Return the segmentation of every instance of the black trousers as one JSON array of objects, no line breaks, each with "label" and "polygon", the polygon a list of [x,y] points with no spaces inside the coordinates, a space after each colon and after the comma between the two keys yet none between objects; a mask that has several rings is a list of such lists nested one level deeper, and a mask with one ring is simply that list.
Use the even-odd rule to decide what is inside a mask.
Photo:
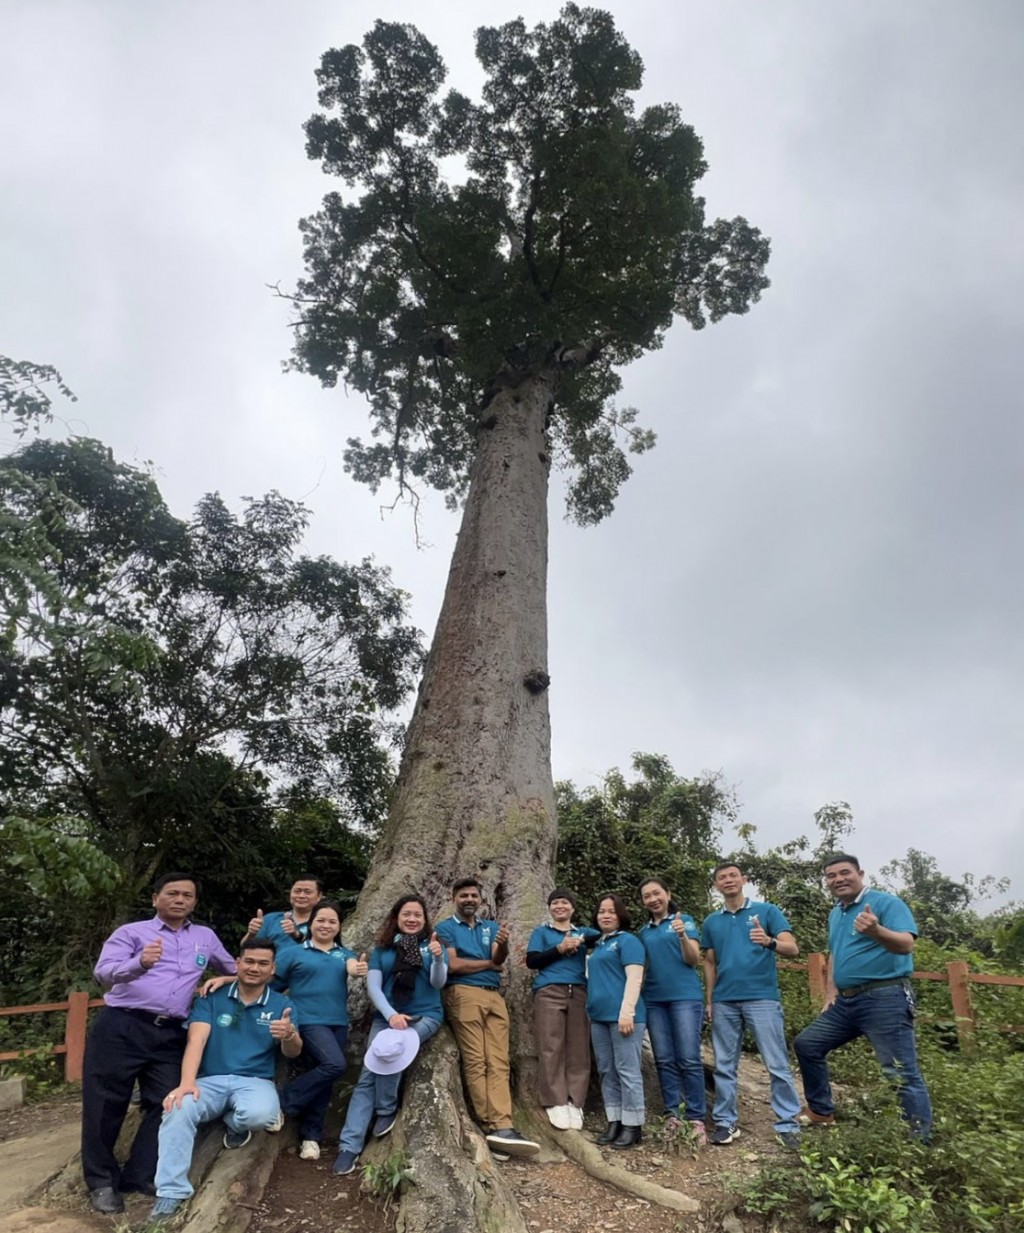
[{"label": "black trousers", "polygon": [[[149,1191],[153,1186],[157,1162],[157,1141],[164,1096],[179,1084],[186,1034],[181,1023],[171,1022],[158,1025],[122,1009],[106,1006],[98,1011],[87,1040],[83,1071],[82,1162],[84,1178],[90,1190],[109,1186],[122,1191]],[[125,1166],[118,1166],[114,1151],[136,1079],[140,1086],[142,1119]]]}]

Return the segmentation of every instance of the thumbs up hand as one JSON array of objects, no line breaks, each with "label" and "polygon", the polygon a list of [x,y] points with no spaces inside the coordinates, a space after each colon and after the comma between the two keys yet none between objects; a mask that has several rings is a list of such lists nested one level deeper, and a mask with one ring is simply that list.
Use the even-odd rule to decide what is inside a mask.
[{"label": "thumbs up hand", "polygon": [[767,947],[771,941],[771,936],[764,930],[759,921],[759,918],[755,915],[753,918],[753,924],[750,930],[749,935],[751,942],[762,947]]},{"label": "thumbs up hand", "polygon": [[874,938],[878,936],[880,922],[871,907],[869,902],[865,902],[862,910],[854,920],[854,927],[857,932]]},{"label": "thumbs up hand", "polygon": [[258,909],[253,917],[249,922],[247,928],[247,933],[249,937],[254,937],[261,932],[263,925],[263,913],[262,909]]},{"label": "thumbs up hand", "polygon": [[361,977],[365,977],[368,972],[367,954],[365,952],[360,955],[353,968],[350,974]]},{"label": "thumbs up hand", "polygon": [[158,938],[146,944],[142,949],[139,958],[143,968],[148,970],[154,966],[160,959],[162,955],[163,944],[161,938]]},{"label": "thumbs up hand", "polygon": [[291,1021],[292,1010],[290,1006],[284,1009],[280,1019],[271,1021],[269,1030],[274,1039],[282,1041],[293,1039],[296,1034],[296,1030]]},{"label": "thumbs up hand", "polygon": [[681,912],[677,912],[671,921],[671,927],[677,936],[681,937],[685,935],[686,931],[686,926],[682,919]]},{"label": "thumbs up hand", "polygon": [[437,936],[436,932],[432,932],[428,946],[429,951],[434,958],[440,958],[442,954],[442,946]]},{"label": "thumbs up hand", "polygon": [[292,912],[290,911],[284,914],[281,924],[282,931],[286,934],[294,937],[297,931]]}]

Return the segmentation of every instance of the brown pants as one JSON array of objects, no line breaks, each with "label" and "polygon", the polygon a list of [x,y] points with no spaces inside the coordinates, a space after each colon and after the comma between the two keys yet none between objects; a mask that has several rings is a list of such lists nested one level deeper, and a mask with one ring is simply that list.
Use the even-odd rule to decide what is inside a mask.
[{"label": "brown pants", "polygon": [[540,988],[534,995],[534,1022],[538,1053],[538,1093],[542,1106],[563,1106],[570,1101],[580,1109],[584,1107],[589,1084],[591,1062],[590,1057],[589,1024],[585,1011],[586,991],[582,985],[551,984]]},{"label": "brown pants", "polygon": [[447,1017],[460,1050],[465,1081],[476,1116],[485,1131],[511,1128],[513,1124],[509,1074],[509,1017],[505,1001],[496,990],[459,984],[447,986],[443,995]]}]

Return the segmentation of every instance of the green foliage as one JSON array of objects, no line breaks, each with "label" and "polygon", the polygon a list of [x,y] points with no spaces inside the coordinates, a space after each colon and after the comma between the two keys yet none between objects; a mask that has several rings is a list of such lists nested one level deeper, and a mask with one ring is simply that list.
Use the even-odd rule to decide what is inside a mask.
[{"label": "green foliage", "polygon": [[362,1187],[382,1201],[385,1213],[405,1182],[414,1183],[411,1157],[404,1149],[397,1149],[381,1162],[365,1164],[362,1169]]},{"label": "green foliage", "polygon": [[700,918],[709,905],[710,871],[716,860],[717,845],[724,823],[734,821],[736,808],[732,792],[716,774],[688,780],[678,777],[666,756],[636,752],[631,761],[637,778],[629,784],[618,769],[608,772],[600,788],[580,790],[567,781],[556,784],[559,836],[556,881],[573,889],[580,900],[580,916],[588,918],[599,894],[612,888],[622,895],[639,920],[643,918],[638,889],[642,877],[660,876],[671,889],[680,908]]},{"label": "green foliage", "polygon": [[412,26],[378,20],[361,44],[325,52],[317,74],[321,108],[306,124],[308,154],[355,192],[327,194],[318,213],[302,222],[307,273],[292,298],[298,310],[294,365],[333,387],[340,379],[363,394],[372,406],[374,444],[351,439],[346,463],[354,476],[375,489],[386,477],[426,482],[456,502],[466,489],[482,409],[499,386],[515,386],[534,373],[560,374],[548,422],[554,459],[570,472],[568,511],[581,524],[605,517],[630,469],[626,454],[650,448],[654,437],[634,426],[635,411],[616,409],[612,399],[622,384],[614,369],[658,345],[677,314],[697,329],[730,313],[744,313],[767,286],[768,242],[742,218],[707,222],[695,185],[706,169],[701,141],[670,103],[635,112],[633,97],[642,86],[643,65],[604,11],[567,4],[557,19],[529,30],[521,19],[476,31],[476,54],[487,78],[477,103],[454,90],[441,94],[446,71],[436,48]]},{"label": "green foliage", "polygon": [[22,437],[32,428],[36,429],[53,419],[51,395],[47,387],[54,386],[59,394],[73,402],[78,400],[64,382],[59,372],[50,365],[40,365],[27,361],[17,361],[0,354],[0,419],[10,417],[15,435]]}]

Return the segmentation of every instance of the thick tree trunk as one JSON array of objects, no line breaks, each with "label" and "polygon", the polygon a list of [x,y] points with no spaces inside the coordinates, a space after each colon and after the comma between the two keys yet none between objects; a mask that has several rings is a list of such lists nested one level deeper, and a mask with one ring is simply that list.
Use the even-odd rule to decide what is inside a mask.
[{"label": "thick tree trunk", "polygon": [[[501,389],[483,413],[466,506],[435,636],[408,735],[393,806],[354,917],[345,924],[346,942],[365,948],[395,899],[408,891],[422,892],[436,917],[451,912],[450,884],[461,875],[480,879],[488,911],[512,929],[512,957],[508,968],[514,1078],[520,1097],[533,1088],[534,1072],[528,973],[521,960],[529,930],[542,920],[555,862],[556,823],[550,761],[546,620],[548,455],[544,429],[557,373],[533,374],[515,388]],[[511,1227],[509,1213],[516,1207],[466,1118],[456,1071],[448,1064],[445,1046],[440,1039],[418,1068],[403,1114],[404,1136],[409,1145],[429,1144],[430,1163],[418,1162],[437,1181],[428,1194],[417,1185],[404,1197],[400,1225],[404,1230]],[[485,1174],[470,1187],[481,1151],[489,1162]]]}]

